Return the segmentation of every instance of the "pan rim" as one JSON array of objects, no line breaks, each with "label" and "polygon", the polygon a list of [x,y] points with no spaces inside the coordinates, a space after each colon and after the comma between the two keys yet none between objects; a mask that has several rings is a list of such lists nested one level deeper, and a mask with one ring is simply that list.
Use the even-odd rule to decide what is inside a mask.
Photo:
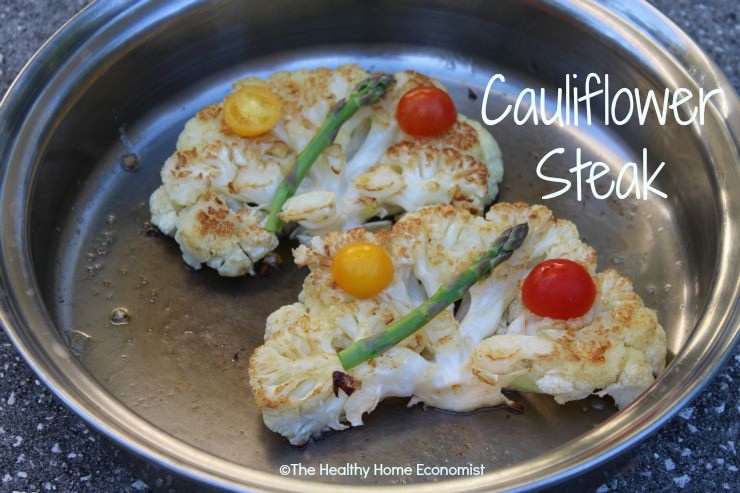
[{"label": "pan rim", "polygon": [[[106,391],[73,360],[64,346],[44,345],[59,335],[37,296],[24,296],[25,287],[38,294],[33,268],[28,257],[28,231],[19,230],[21,220],[14,230],[4,224],[0,248],[0,322],[23,357],[44,383],[70,408],[101,433],[135,453],[187,477],[218,487],[238,490],[244,488],[289,491],[299,488],[304,491],[365,491],[373,487],[329,484],[281,477],[220,459],[181,442],[137,416]],[[668,409],[663,405],[657,419],[647,420],[646,413],[661,403],[646,404],[652,398],[649,392],[610,421],[610,426],[628,425],[626,438],[592,458],[560,463],[561,473],[533,481],[534,471],[544,470],[548,458],[558,454],[566,457],[583,456],[585,452],[574,450],[575,444],[566,444],[536,459],[509,469],[512,475],[499,471],[480,477],[398,487],[413,491],[430,491],[442,486],[452,491],[476,491],[496,488],[531,489],[567,479],[609,460],[659,428],[704,387],[730,355],[740,336],[738,328],[740,277],[739,254],[732,251],[740,230],[738,219],[730,216],[729,211],[740,211],[740,199],[726,194],[719,196],[720,233],[719,252],[709,305],[702,313],[692,335],[676,359],[679,363],[689,354],[698,354],[705,364],[693,369],[698,378],[685,388],[673,390],[677,398]],[[628,33],[635,41],[652,46],[678,63],[691,56],[701,61],[692,77],[697,84],[699,78],[725,90],[729,103],[724,108],[712,103],[735,146],[735,166],[726,170],[728,183],[739,184],[737,153],[740,146],[740,125],[735,91],[716,67],[686,35],[652,7],[642,2],[630,2],[628,13],[623,0],[612,0],[601,6],[592,0],[549,0],[544,2],[548,7],[576,17],[596,16],[614,30]],[[32,58],[9,89],[0,106],[0,147],[5,169],[11,161],[9,143],[21,130],[22,122],[14,129],[12,125],[21,115],[24,103],[33,93],[31,81],[38,77],[44,67],[54,67],[52,44],[73,37],[78,40],[93,36],[102,28],[138,10],[135,1],[94,2],[64,25]],[[7,169],[3,170],[0,198],[4,213],[26,218],[30,204],[10,200],[16,191],[7,184]],[[698,346],[697,333],[716,333],[705,349]],[[85,392],[74,381],[73,376],[88,384]],[[637,31],[638,19],[640,25],[652,27],[652,31]],[[188,451],[189,462],[174,451]],[[730,330],[730,337],[718,340],[723,331]],[[136,424],[139,433],[135,433],[126,424]],[[725,353],[717,360],[708,357],[717,353]],[[684,53],[670,53],[681,45]],[[640,415],[635,410],[641,406],[646,408]]]}]

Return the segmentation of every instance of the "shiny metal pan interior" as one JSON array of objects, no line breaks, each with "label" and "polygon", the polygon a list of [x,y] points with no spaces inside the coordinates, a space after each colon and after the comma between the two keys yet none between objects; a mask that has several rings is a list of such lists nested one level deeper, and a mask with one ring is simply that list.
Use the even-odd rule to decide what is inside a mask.
[{"label": "shiny metal pan interior", "polygon": [[[689,40],[647,5],[637,2],[499,1],[304,2],[281,0],[270,2],[102,2],[91,6],[55,36],[29,66],[2,106],[2,253],[3,322],[32,366],[68,404],[113,440],[184,475],[227,488],[330,490],[316,481],[368,485],[357,477],[279,477],[282,464],[443,465],[484,464],[487,475],[434,484],[450,491],[534,486],[552,483],[603,462],[654,430],[707,381],[737,338],[738,220],[738,128],[737,98],[730,86]],[[488,97],[490,112],[498,114],[525,87],[558,87],[567,74],[610,73],[614,85],[660,90],[665,87],[724,88],[702,127],[660,126],[649,120],[645,126],[516,126],[509,120],[489,128],[504,152],[505,175],[499,200],[538,203],[552,189],[534,174],[539,157],[556,146],[569,152],[547,166],[552,175],[567,176],[576,150],[614,166],[640,158],[643,146],[649,148],[651,163],[667,162],[657,183],[668,199],[596,200],[588,194],[581,203],[570,194],[545,202],[558,216],[572,220],[600,255],[600,268],[614,267],[632,279],[647,305],[656,309],[667,332],[671,364],[652,389],[625,410],[616,414],[609,401],[594,398],[561,406],[545,396],[521,395],[523,416],[496,409],[458,416],[393,401],[383,403],[360,428],[328,437],[303,449],[294,449],[265,427],[247,385],[247,357],[262,340],[266,315],[297,297],[305,272],[292,267],[289,243],[280,247],[287,267],[268,277],[225,279],[208,270],[187,271],[173,239],[150,233],[147,199],[159,182],[159,171],[185,122],[201,107],[224,97],[233,81],[243,76],[354,62],[369,70],[416,69],[444,81],[462,114],[480,119],[481,96],[492,73],[504,73],[507,81]],[[378,475],[372,483],[392,484],[413,481],[420,490],[445,477]],[[128,325],[112,325],[110,313],[121,306],[130,313]],[[135,171],[121,164],[136,155]]]}]

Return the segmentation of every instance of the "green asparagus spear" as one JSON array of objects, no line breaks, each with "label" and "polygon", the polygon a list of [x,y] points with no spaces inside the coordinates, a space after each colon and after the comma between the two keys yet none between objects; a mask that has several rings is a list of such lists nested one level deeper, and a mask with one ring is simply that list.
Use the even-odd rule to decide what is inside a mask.
[{"label": "green asparagus spear", "polygon": [[276,233],[282,229],[282,223],[278,217],[285,202],[293,196],[301,182],[313,164],[325,149],[333,143],[341,126],[348,120],[363,106],[376,103],[396,81],[393,75],[380,73],[369,77],[359,84],[348,98],[339,101],[330,112],[327,118],[314,137],[297,157],[291,169],[281,182],[274,196],[270,206],[270,213],[266,225],[268,231]]},{"label": "green asparagus spear", "polygon": [[451,304],[463,298],[464,294],[477,282],[488,277],[495,267],[512,256],[513,251],[520,247],[528,234],[528,223],[522,223],[507,230],[499,236],[490,249],[478,258],[472,266],[458,275],[446,285],[442,286],[426,301],[403,317],[385,328],[381,333],[355,342],[337,354],[346,371],[378,355],[397,344],[420,329]]}]

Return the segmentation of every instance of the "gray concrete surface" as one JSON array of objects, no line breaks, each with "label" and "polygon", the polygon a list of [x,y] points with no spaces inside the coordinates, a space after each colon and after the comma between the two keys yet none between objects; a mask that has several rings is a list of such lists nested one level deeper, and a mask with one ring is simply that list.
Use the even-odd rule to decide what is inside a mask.
[{"label": "gray concrete surface", "polygon": [[[158,485],[148,485],[123,463],[118,454],[105,447],[90,429],[39,382],[11,345],[4,333],[0,332],[0,492],[128,492],[147,491]],[[655,435],[641,444],[618,474],[607,477],[594,490],[598,493],[610,492],[671,491],[700,492],[740,491],[737,450],[740,446],[740,393],[737,388],[740,377],[740,351],[736,350],[735,354],[701,395]],[[4,92],[30,56],[60,25],[88,2],[82,0],[65,1],[45,0],[1,0],[0,5],[0,95]],[[740,1],[708,0],[697,2],[686,0],[653,0],[655,5],[691,35],[719,65],[731,80],[737,90],[740,86]]]}]

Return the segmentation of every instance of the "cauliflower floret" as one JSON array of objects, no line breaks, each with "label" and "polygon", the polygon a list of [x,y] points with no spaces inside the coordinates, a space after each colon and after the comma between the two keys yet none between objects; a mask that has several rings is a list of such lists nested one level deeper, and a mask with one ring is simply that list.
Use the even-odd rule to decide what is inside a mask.
[{"label": "cauliflower floret", "polygon": [[182,209],[177,217],[175,238],[180,245],[185,262],[194,269],[199,269],[202,263],[206,263],[209,267],[216,269],[223,276],[238,276],[247,273],[254,273],[253,268],[256,258],[261,258],[276,247],[278,243],[277,237],[263,229],[260,224],[264,221],[264,214],[260,211],[247,207],[232,210],[225,201],[217,196],[207,192],[192,205]]},{"label": "cauliflower floret", "polygon": [[[294,196],[284,206],[280,219],[300,225],[295,235],[301,239],[339,229],[349,229],[363,224],[373,217],[383,217],[439,203],[452,203],[479,213],[495,198],[503,173],[500,150],[492,136],[479,124],[459,115],[457,121],[447,133],[432,139],[417,139],[404,133],[395,120],[397,103],[406,91],[418,86],[441,85],[436,81],[414,71],[404,71],[395,75],[397,82],[373,108],[363,107],[341,127],[334,144],[325,150],[311,168]],[[187,122],[177,141],[176,151],[165,162],[161,172],[162,186],[153,193],[150,202],[153,223],[165,233],[178,239],[178,218],[208,193],[220,199],[232,210],[266,211],[278,186],[296,158],[316,133],[333,106],[370,74],[355,65],[343,65],[334,70],[325,68],[276,73],[266,79],[248,78],[234,83],[235,90],[244,85],[265,85],[279,97],[282,103],[282,115],[275,128],[264,135],[247,138],[236,135],[223,123],[222,103],[209,105]],[[201,257],[186,253],[197,245],[181,246],[188,263],[195,266]],[[221,275],[241,275],[232,273],[252,273],[252,268],[219,269]],[[253,263],[267,252],[245,250]],[[244,243],[234,236],[233,243]]]},{"label": "cauliflower floret", "polygon": [[[374,233],[361,229],[330,233],[294,250],[295,263],[310,269],[297,303],[281,308],[268,319],[264,345],[256,350],[250,361],[250,382],[268,427],[289,439],[294,444],[302,444],[328,430],[361,425],[363,413],[371,412],[386,396],[410,397],[409,406],[419,402],[456,412],[509,402],[502,392],[503,387],[550,394],[560,403],[594,394],[612,396],[620,409],[650,385],[665,364],[666,338],[654,311],[645,307],[628,280],[612,269],[596,274],[596,251],[581,241],[573,223],[557,219],[546,206],[502,203],[493,206],[484,219],[461,207],[438,205],[407,214],[390,229]],[[474,285],[456,313],[450,306],[413,335],[381,355],[344,373],[336,353],[356,340],[373,335],[408,312],[467,267],[494,242],[506,228],[526,221],[531,231],[522,246],[486,279]],[[562,320],[544,319],[528,311],[521,301],[521,283],[533,266],[548,258],[567,258],[581,263],[592,276],[597,287],[597,299],[589,312],[578,318]],[[373,297],[358,300],[335,286],[331,273],[331,259],[341,247],[360,240],[381,245],[393,258],[394,278],[388,287]],[[337,385],[337,378],[352,385]]]},{"label": "cauliflower floret", "polygon": [[[451,147],[437,147],[433,143],[404,141],[390,147],[377,166],[354,179],[353,185],[367,196],[375,199],[391,211],[404,210],[415,210],[438,203],[451,203],[467,207],[475,211],[482,211],[484,207],[491,199],[485,186],[488,180],[488,170],[480,161]],[[451,132],[457,131],[461,127],[457,124]]]},{"label": "cauliflower floret", "polygon": [[268,339],[269,343],[259,347],[251,358],[249,371],[258,405],[263,409],[264,420],[269,428],[291,439],[292,443],[299,444],[328,429],[341,430],[347,427],[342,421],[346,395],[333,396],[333,373],[342,369],[341,363],[330,343],[310,327],[310,320],[304,309],[295,305],[288,305],[271,314],[267,322],[268,327],[281,327],[272,331]]},{"label": "cauliflower floret", "polygon": [[160,186],[150,197],[150,211],[152,216],[152,220],[159,228],[162,233],[169,235],[174,235],[176,231],[177,215],[177,211],[176,207],[172,202],[164,186]]}]

